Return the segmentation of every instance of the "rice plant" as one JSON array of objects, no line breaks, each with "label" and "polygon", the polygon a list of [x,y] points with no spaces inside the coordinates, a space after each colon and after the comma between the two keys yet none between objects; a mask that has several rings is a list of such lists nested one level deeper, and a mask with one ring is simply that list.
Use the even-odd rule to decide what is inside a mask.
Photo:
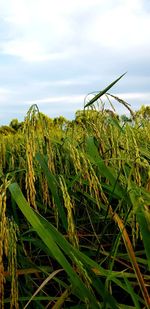
[{"label": "rice plant", "polygon": [[[149,290],[150,286],[150,248],[149,244],[150,232],[150,214],[149,210],[150,200],[150,125],[148,111],[144,115],[145,109],[135,113],[126,102],[106,92],[123,76],[97,94],[84,106],[84,110],[76,113],[76,118],[72,122],[61,119],[52,120],[40,113],[36,104],[30,108],[24,121],[17,129],[0,131],[0,279],[0,308],[130,308],[150,308]],[[125,122],[117,115],[111,101],[111,97],[115,98],[119,104],[126,106],[130,112],[131,122]],[[100,96],[105,95],[110,105],[110,110],[106,109]],[[101,100],[100,104],[97,109],[97,100]]]}]

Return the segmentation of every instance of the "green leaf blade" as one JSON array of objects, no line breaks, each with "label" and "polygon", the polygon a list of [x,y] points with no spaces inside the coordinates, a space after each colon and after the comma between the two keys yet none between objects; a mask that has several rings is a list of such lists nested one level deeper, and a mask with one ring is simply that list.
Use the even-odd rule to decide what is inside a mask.
[{"label": "green leaf blade", "polygon": [[88,102],[84,107],[85,108],[90,106],[96,101],[103,95],[106,93],[107,93],[107,91],[115,85],[127,72],[126,72],[123,74],[118,78],[110,84],[104,89],[101,91]]}]

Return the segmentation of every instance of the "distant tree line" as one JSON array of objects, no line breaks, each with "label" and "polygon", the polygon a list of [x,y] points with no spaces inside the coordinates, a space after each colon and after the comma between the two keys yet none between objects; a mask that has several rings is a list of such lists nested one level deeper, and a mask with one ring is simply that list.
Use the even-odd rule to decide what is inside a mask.
[{"label": "distant tree line", "polygon": [[[61,116],[53,118],[53,119],[44,114],[40,112],[39,115],[39,119],[47,126],[53,128],[57,128],[61,130],[66,130],[66,129],[75,125],[87,125],[89,119],[95,119],[99,116],[99,112],[104,114],[106,118],[115,118],[119,120],[120,122],[124,124],[129,123],[129,125],[133,121],[132,117],[128,116],[124,114],[120,116],[113,111],[108,109],[106,109],[102,111],[94,110],[80,110],[76,112],[74,120],[67,120],[65,117]],[[25,121],[19,122],[18,118],[13,118],[15,119],[12,119],[8,126],[4,125],[0,126],[0,134],[5,135],[11,134],[15,134],[20,131],[21,132],[22,132],[24,125]],[[139,110],[135,112],[135,119],[137,119],[142,122],[144,120],[150,120],[150,106],[145,106],[143,105]]]}]

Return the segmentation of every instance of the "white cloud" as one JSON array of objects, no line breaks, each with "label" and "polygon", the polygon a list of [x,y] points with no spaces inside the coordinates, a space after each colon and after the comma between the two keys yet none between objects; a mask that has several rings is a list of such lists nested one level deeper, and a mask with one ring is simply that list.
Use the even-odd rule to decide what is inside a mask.
[{"label": "white cloud", "polygon": [[35,41],[31,41],[33,40],[27,41],[21,39],[19,40],[14,40],[6,42],[3,43],[1,47],[2,52],[5,54],[21,57],[24,61],[33,62],[38,62],[50,60],[52,61],[57,60],[68,59],[70,55],[69,51],[53,52],[50,53],[45,50],[44,49],[40,43],[41,42]]},{"label": "white cloud", "polygon": [[150,102],[150,92],[135,92],[131,93],[119,93],[115,95],[125,100],[131,99],[132,100],[142,100],[140,101],[145,100],[149,100]]},{"label": "white cloud", "polygon": [[[72,96],[66,95],[68,96],[62,96],[48,97],[40,99],[26,101],[25,103],[29,105],[43,103],[41,104],[48,103],[67,103],[65,104],[71,103],[69,104],[79,103],[84,101],[84,95],[70,95]],[[51,106],[52,108],[52,105]],[[55,108],[55,105],[54,106]]]},{"label": "white cloud", "polygon": [[49,80],[35,81],[32,82],[32,86],[37,87],[41,89],[49,87],[62,87],[84,85],[88,85],[93,82],[98,81],[101,79],[100,76],[82,75],[82,74],[79,76],[74,78],[66,79]]},{"label": "white cloud", "polygon": [[0,15],[7,25],[11,26],[11,33],[13,27],[15,35],[11,40],[1,43],[1,51],[4,53],[18,56],[27,61],[38,61],[53,60],[61,58],[65,58],[69,56],[69,54],[74,54],[75,48],[71,48],[70,42],[74,36],[76,31],[72,26],[71,18],[81,10],[84,10],[85,6],[92,6],[97,4],[101,0],[87,0],[82,1],[78,0],[74,1],[64,0],[65,1],[55,0],[56,1],[48,0],[7,0],[8,1],[2,0],[0,4],[1,11]]},{"label": "white cloud", "polygon": [[124,1],[119,1],[119,5],[115,6],[110,10],[106,10],[100,17],[98,13],[96,19],[94,16],[92,24],[91,22],[88,28],[87,36],[93,43],[102,45],[115,50],[118,51],[122,50],[127,51],[132,49],[136,49],[137,54],[139,52],[136,48],[141,48],[145,47],[147,49],[149,45],[150,41],[148,41],[150,25],[150,14],[147,14],[143,9],[142,0],[122,0]]},{"label": "white cloud", "polygon": [[64,8],[63,7],[59,8],[58,0],[54,2],[45,0],[46,1],[33,1],[16,0],[12,1],[8,1],[10,5],[3,5],[3,14],[1,13],[2,17],[7,25],[14,29],[14,35],[11,40],[7,41],[1,43],[1,51],[4,53],[18,56],[27,61],[38,61],[53,60],[66,57],[68,56],[68,52],[62,45],[63,41],[67,39],[71,34],[71,30],[68,24],[68,20],[65,17],[66,13],[59,10]]},{"label": "white cloud", "polygon": [[[26,61],[47,61],[52,60],[65,59],[87,51],[90,45],[94,45],[98,47],[103,46],[117,50],[123,50],[127,51],[133,48],[148,48],[149,44],[148,41],[150,25],[150,17],[148,13],[144,12],[142,4],[142,0],[120,0],[116,1],[108,0],[109,1],[101,0],[66,0],[62,1],[58,0],[53,1],[49,0],[1,0],[0,4],[1,16],[7,25],[9,25],[13,34],[11,40],[0,43],[0,49],[3,53],[17,56]],[[82,16],[86,11],[88,7],[88,15],[82,19]],[[77,19],[79,24],[73,22]],[[77,46],[78,39],[81,43]],[[92,11],[94,12],[92,16]]]},{"label": "white cloud", "polygon": [[0,103],[2,103],[2,104],[6,102],[10,99],[13,92],[14,91],[12,91],[9,89],[4,87],[2,88],[1,86],[0,91]]}]

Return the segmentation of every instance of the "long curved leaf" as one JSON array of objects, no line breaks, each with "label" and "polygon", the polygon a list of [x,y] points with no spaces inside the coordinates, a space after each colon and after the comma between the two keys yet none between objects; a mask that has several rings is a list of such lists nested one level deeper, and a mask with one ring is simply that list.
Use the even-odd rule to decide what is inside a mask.
[{"label": "long curved leaf", "polygon": [[84,107],[84,108],[88,107],[94,103],[96,101],[103,95],[106,93],[107,93],[107,91],[115,85],[127,72],[126,72],[123,74],[118,78],[110,84],[104,89],[98,93],[98,94],[94,96],[95,97],[91,99]]},{"label": "long curved leaf", "polygon": [[[51,229],[46,228],[34,210],[30,207],[17,183],[14,183],[9,185],[9,190],[20,209],[26,218],[35,230],[39,236],[46,245],[50,251],[51,251],[53,256],[66,272],[68,276],[73,287],[73,293],[80,299],[84,302],[89,304],[90,308],[94,308],[97,309],[99,308],[99,304],[97,303],[96,299],[89,289],[88,289],[80,278],[74,270],[63,253],[58,246],[50,230]],[[57,234],[56,237],[57,239]]]}]

